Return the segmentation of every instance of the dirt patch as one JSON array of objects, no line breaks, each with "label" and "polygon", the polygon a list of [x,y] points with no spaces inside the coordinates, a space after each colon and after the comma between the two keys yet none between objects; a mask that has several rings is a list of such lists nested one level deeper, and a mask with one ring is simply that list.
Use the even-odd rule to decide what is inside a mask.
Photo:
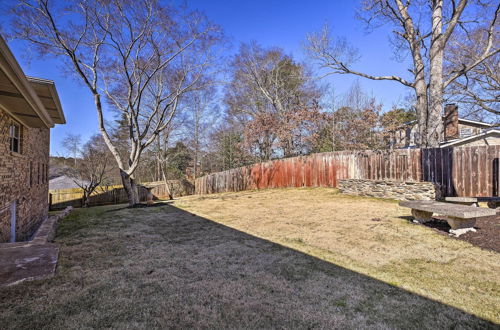
[{"label": "dirt patch", "polygon": [[[491,250],[500,253],[500,214],[495,215],[497,216],[487,217],[477,220],[475,227],[476,232],[468,232],[458,237],[453,237],[456,239],[468,242],[481,248]],[[439,233],[445,235],[449,235],[449,231],[451,228],[444,218],[437,217],[431,221],[423,225],[432,228]]]}]

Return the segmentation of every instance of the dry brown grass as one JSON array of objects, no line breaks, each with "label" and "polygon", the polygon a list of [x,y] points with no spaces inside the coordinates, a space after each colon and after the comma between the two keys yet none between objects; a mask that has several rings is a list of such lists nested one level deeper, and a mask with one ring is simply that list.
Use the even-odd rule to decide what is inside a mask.
[{"label": "dry brown grass", "polygon": [[412,224],[402,218],[410,216],[409,209],[400,207],[394,201],[339,195],[335,189],[283,189],[185,197],[174,205],[228,226],[283,245],[418,294],[500,323],[500,254],[480,249],[464,242],[442,236],[425,227]]},{"label": "dry brown grass", "polygon": [[[0,329],[177,328],[314,328],[494,328],[495,325],[473,315],[498,322],[498,279],[494,276],[498,269],[498,255],[435,234],[425,228],[408,224],[396,216],[407,213],[392,202],[344,197],[325,189],[295,189],[262,191],[184,198],[174,203],[190,212],[170,206],[141,209],[122,209],[116,206],[77,210],[60,224],[56,240],[61,246],[58,274],[51,280],[30,282],[0,290]],[[376,216],[382,221],[371,221]]]}]

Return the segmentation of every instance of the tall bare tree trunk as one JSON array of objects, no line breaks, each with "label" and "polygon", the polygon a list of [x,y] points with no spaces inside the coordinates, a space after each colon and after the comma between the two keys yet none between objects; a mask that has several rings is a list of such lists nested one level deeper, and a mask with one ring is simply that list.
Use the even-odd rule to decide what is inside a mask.
[{"label": "tall bare tree trunk", "polygon": [[134,206],[140,203],[139,197],[138,194],[137,186],[133,177],[121,169],[120,170],[120,174],[123,186],[127,195],[128,199],[129,206],[133,207]]},{"label": "tall bare tree trunk", "polygon": [[170,200],[173,200],[173,196],[172,194],[166,178],[165,169],[164,171],[163,165],[161,169],[162,174],[163,182],[164,180],[165,189],[167,193]]},{"label": "tall bare tree trunk", "polygon": [[426,147],[427,127],[428,111],[427,88],[425,80],[421,79],[416,81],[415,85],[416,103],[416,112],[418,120],[418,138],[416,142],[419,146]]},{"label": "tall bare tree trunk", "polygon": [[89,206],[89,197],[90,197],[86,190],[83,191],[82,202],[82,207],[86,208],[87,207]]},{"label": "tall bare tree trunk", "polygon": [[443,94],[443,67],[444,45],[444,39],[442,31],[443,20],[442,10],[443,0],[433,0],[432,27],[432,37],[430,51],[430,69],[429,92],[429,105],[427,123],[427,147],[438,147],[443,138],[442,106]]}]

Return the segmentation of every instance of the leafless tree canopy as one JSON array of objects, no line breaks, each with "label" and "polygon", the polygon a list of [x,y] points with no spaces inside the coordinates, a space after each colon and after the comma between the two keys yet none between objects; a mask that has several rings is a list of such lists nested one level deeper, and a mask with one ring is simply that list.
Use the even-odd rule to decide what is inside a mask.
[{"label": "leafless tree canopy", "polygon": [[304,152],[304,147],[310,134],[305,134],[305,131],[312,129],[321,116],[318,110],[317,102],[321,95],[320,89],[312,78],[311,74],[306,65],[295,61],[280,48],[263,48],[254,42],[249,44],[243,44],[232,62],[232,78],[226,90],[225,100],[227,105],[229,114],[245,126],[245,141],[254,146],[260,155],[260,159],[269,160],[273,154],[273,148],[276,144],[284,156],[298,155]]},{"label": "leafless tree canopy", "polygon": [[[16,18],[13,22],[14,36],[29,41],[40,54],[65,58],[67,72],[74,73],[88,88],[93,95],[98,116],[100,131],[120,170],[124,186],[128,193],[130,205],[139,202],[133,174],[139,164],[142,152],[171,124],[183,95],[201,87],[205,83],[204,78],[217,56],[217,48],[222,38],[220,29],[208,21],[202,14],[168,6],[157,0],[75,0],[56,3],[48,0],[21,0],[13,10]],[[127,125],[130,148],[125,158],[118,150],[104,122],[104,102],[121,113]]]},{"label": "leafless tree canopy", "polygon": [[[307,49],[313,59],[317,61],[321,67],[327,69],[327,74],[352,74],[374,80],[389,80],[398,82],[412,89],[415,94],[417,115],[419,124],[421,145],[428,146],[438,146],[443,137],[443,129],[441,117],[445,92],[465,93],[466,99],[481,103],[484,110],[494,110],[489,96],[476,98],[477,93],[473,92],[474,88],[469,88],[463,80],[469,76],[477,78],[475,83],[485,85],[477,75],[478,70],[488,71],[491,62],[498,63],[499,45],[499,26],[500,4],[496,1],[438,0],[427,1],[419,0],[364,0],[361,5],[358,17],[371,29],[390,24],[393,28],[391,39],[397,58],[404,59],[409,55],[411,64],[408,77],[392,74],[379,76],[357,71],[353,66],[358,57],[357,51],[344,40],[333,38],[326,26],[321,32],[308,35]],[[495,75],[488,75],[488,85],[495,80]]]},{"label": "leafless tree canopy", "polygon": [[70,175],[75,183],[83,190],[83,206],[88,206],[90,197],[95,190],[101,185],[104,184],[109,177],[111,167],[109,163],[111,156],[109,151],[101,135],[96,135],[91,137],[89,141],[81,149],[81,157],[79,160],[70,172]]},{"label": "leafless tree canopy", "polygon": [[[498,53],[481,62],[481,63],[467,71],[448,85],[445,91],[446,95],[447,101],[461,104],[463,109],[468,111],[468,115],[483,120],[489,120],[500,126],[500,53]],[[445,72],[452,72],[453,68],[459,68],[465,66],[464,62],[469,62],[481,57],[481,45],[485,44],[488,37],[489,37],[484,28],[477,28],[470,30],[462,30],[455,34],[447,46],[448,52],[448,57],[445,66]],[[498,45],[498,37],[496,41]]]},{"label": "leafless tree canopy", "polygon": [[[38,55],[55,57],[63,66],[65,73],[78,79],[93,97],[101,137],[82,147],[78,137],[66,138],[66,147],[73,154],[75,173],[88,198],[110,169],[114,169],[113,184],[121,181],[132,205],[139,203],[136,181],[165,181],[167,194],[172,195],[166,181],[192,179],[210,172],[224,170],[278,157],[287,157],[326,151],[387,148],[403,123],[417,119],[419,132],[411,136],[423,147],[438,147],[443,139],[442,104],[449,102],[459,103],[461,113],[482,120],[500,123],[500,45],[499,40],[500,4],[498,0],[360,0],[357,16],[369,30],[390,27],[389,40],[394,49],[393,58],[410,66],[406,72],[378,72],[376,63],[372,64],[373,72],[362,72],[355,67],[362,54],[344,38],[338,37],[326,26],[320,31],[307,36],[306,50],[322,75],[349,74],[372,80],[393,81],[405,86],[411,93],[409,104],[384,113],[378,100],[364,91],[358,81],[342,96],[333,98],[333,105],[327,105],[326,93],[329,86],[318,83],[318,77],[307,62],[299,62],[279,47],[264,47],[255,42],[242,44],[228,62],[224,63],[227,48],[222,31],[201,13],[161,0],[17,0],[12,2],[11,36],[26,41]],[[225,64],[227,76],[222,74],[220,64]],[[111,123],[109,113],[117,116]]]},{"label": "leafless tree canopy", "polygon": [[81,150],[81,146],[82,140],[80,135],[76,134],[68,133],[64,138],[61,144],[62,144],[63,149],[64,149],[68,152],[71,157],[73,157],[74,164],[76,167],[77,161],[77,157],[78,157]]}]

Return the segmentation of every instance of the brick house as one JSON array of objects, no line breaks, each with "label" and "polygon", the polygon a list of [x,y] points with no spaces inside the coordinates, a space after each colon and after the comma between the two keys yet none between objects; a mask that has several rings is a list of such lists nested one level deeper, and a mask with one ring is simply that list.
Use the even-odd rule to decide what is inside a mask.
[{"label": "brick house", "polygon": [[29,239],[40,224],[48,216],[48,176],[50,129],[56,124],[65,124],[65,119],[55,86],[53,81],[25,76],[21,68],[3,38],[0,35],[0,242],[18,241]]},{"label": "brick house", "polygon": [[[458,112],[458,107],[454,104],[447,104],[445,107],[445,115],[443,116],[444,134],[444,140],[439,147],[464,146],[500,145],[500,130],[496,129],[494,125],[484,122],[471,120],[459,117]],[[391,141],[391,145],[396,148],[409,148],[416,147],[416,142],[418,139],[418,125],[416,121],[412,121],[395,131]]]}]

